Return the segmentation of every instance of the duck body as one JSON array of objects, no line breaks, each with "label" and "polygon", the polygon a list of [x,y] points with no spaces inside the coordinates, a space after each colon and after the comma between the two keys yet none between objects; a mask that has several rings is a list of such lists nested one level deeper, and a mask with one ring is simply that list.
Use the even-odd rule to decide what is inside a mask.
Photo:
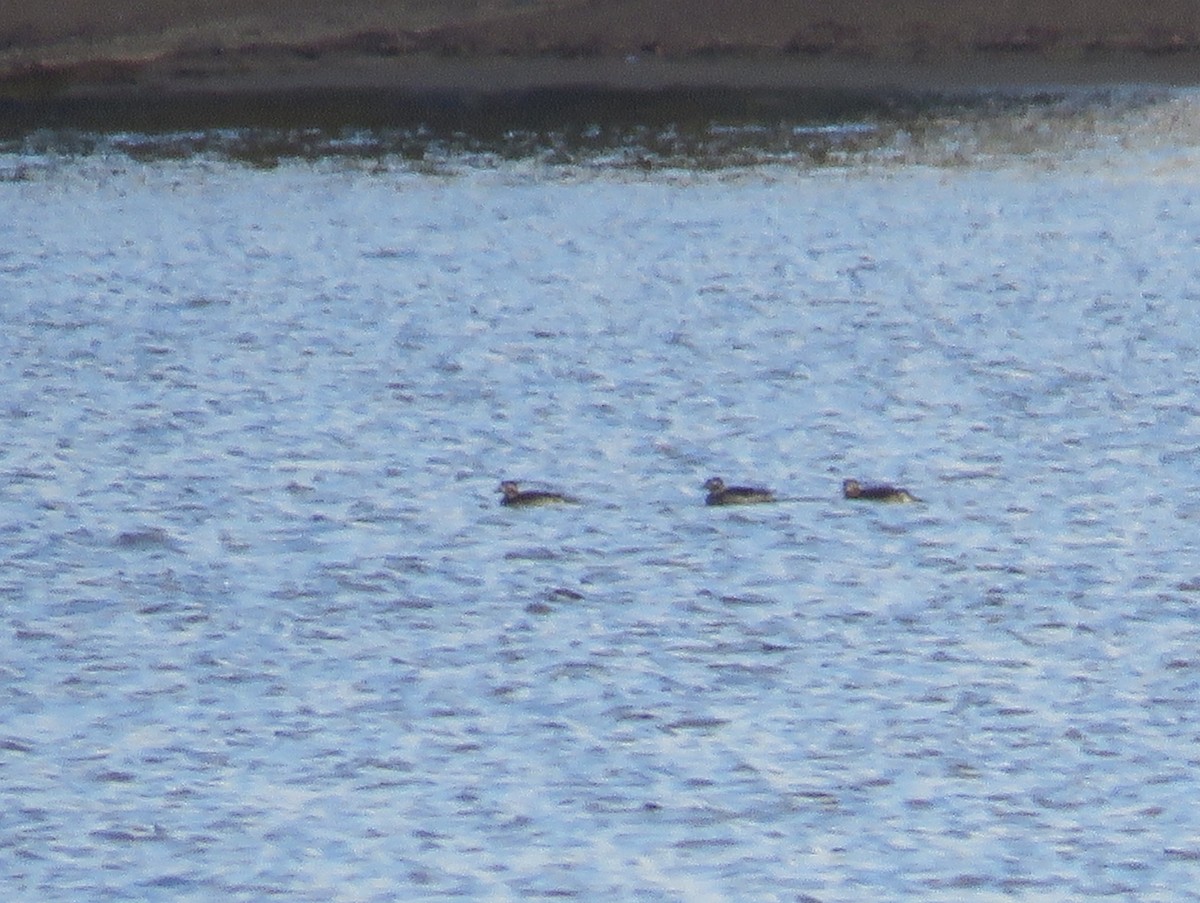
[{"label": "duck body", "polygon": [[846,479],[843,483],[843,495],[845,499],[873,501],[887,503],[912,503],[920,500],[904,489],[885,484],[864,485],[854,479]]},{"label": "duck body", "polygon": [[506,506],[527,507],[561,504],[573,504],[579,501],[571,496],[549,491],[537,490],[530,490],[522,491],[516,481],[506,480],[499,485],[499,491],[503,494],[499,504]]},{"label": "duck body", "polygon": [[702,486],[708,493],[705,501],[706,505],[758,504],[772,502],[776,500],[773,492],[767,488],[744,486],[726,486],[722,478],[718,477],[712,477]]}]

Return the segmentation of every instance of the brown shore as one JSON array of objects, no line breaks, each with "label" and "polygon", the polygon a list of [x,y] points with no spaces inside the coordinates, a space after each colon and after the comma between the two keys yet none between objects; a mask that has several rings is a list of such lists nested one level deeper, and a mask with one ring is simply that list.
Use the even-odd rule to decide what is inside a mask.
[{"label": "brown shore", "polygon": [[141,5],[124,0],[62,0],[54,4],[6,4],[0,8],[0,120],[35,122],[41,117],[68,118],[82,111],[103,119],[106,107],[139,108],[149,117],[183,105],[281,102],[293,107],[380,95],[395,100],[451,96],[476,100],[531,91],[573,92],[892,90],[940,91],[1071,85],[1200,84],[1200,5],[1191,0],[1145,0],[1136,6],[1120,0],[1011,0],[1001,3],[990,0],[751,0],[736,4],[714,0],[348,0],[163,0]]}]

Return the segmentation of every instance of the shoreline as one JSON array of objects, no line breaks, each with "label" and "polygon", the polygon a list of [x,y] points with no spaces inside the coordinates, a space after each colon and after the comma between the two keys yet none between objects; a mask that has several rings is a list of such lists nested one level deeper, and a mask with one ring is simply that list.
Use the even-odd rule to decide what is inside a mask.
[{"label": "shoreline", "polygon": [[983,96],[1025,97],[1129,89],[1164,89],[1200,85],[1200,52],[1149,58],[1120,51],[1066,59],[1027,54],[975,54],[918,63],[739,54],[687,59],[629,57],[576,59],[498,56],[452,58],[431,54],[384,57],[362,54],[338,54],[307,58],[274,50],[248,59],[219,57],[202,66],[175,58],[144,62],[114,61],[64,69],[38,68],[6,83],[0,94],[0,132],[11,135],[42,127],[160,130],[266,124],[295,127],[411,125],[430,120],[453,124],[481,123],[595,116],[596,109],[662,118],[653,111],[686,109],[694,113],[806,113],[860,106],[964,101]]},{"label": "shoreline", "polygon": [[900,6],[887,0],[750,0],[733,10],[720,0],[423,0],[346,0],[332,8],[323,0],[162,0],[152,7],[131,9],[125,0],[64,0],[52,10],[33,6],[0,10],[0,133],[11,135],[42,127],[165,129],[225,125],[337,123],[370,126],[430,118],[457,121],[527,117],[529,106],[569,117],[587,115],[599,105],[629,108],[806,109],[827,104],[886,103],[888,97],[961,98],[1136,87],[1165,88],[1200,85],[1200,9],[1190,0],[1146,0],[1134,10],[1119,0],[1064,0],[1050,8],[1035,0],[1000,4],[966,0],[947,9],[944,0],[913,0]]}]

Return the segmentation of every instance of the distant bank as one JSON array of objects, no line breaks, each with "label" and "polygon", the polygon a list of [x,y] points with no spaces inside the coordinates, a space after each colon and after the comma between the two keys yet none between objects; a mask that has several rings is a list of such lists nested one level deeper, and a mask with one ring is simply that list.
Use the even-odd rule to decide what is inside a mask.
[{"label": "distant bank", "polygon": [[541,104],[566,109],[575,101],[625,103],[664,101],[789,103],[836,94],[931,93],[988,90],[1022,91],[1064,85],[1200,84],[1200,5],[1190,0],[1061,0],[1057,3],[921,0],[898,3],[887,0],[749,0],[735,5],[717,0],[444,0],[348,0],[332,6],[323,0],[164,0],[132,10],[126,0],[66,0],[53,4],[6,4],[0,8],[0,126],[10,132],[44,123],[93,127],[108,122],[188,125],[335,120],[364,124],[438,114],[469,116]]}]

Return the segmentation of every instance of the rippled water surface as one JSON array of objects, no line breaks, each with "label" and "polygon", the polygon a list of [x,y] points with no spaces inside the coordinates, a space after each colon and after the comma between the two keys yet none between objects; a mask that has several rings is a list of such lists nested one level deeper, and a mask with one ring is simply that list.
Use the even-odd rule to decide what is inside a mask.
[{"label": "rippled water surface", "polygon": [[[441,158],[431,167],[394,158],[289,160],[261,168],[203,153],[145,160],[128,153],[15,149],[0,158],[0,371],[5,389],[0,409],[0,880],[12,900],[385,900],[430,898],[636,900],[1193,900],[1200,841],[1197,698],[1200,687],[1200,142],[1187,131],[1198,102],[1184,93],[1130,112],[1095,110],[1056,131],[1052,114],[941,125],[936,140],[898,134],[854,160],[696,167]],[[704,507],[701,484],[712,475],[773,486],[784,501],[745,509]],[[580,506],[511,510],[497,505],[500,478],[571,491]],[[902,483],[925,501],[877,507],[840,499],[845,476]]]}]

